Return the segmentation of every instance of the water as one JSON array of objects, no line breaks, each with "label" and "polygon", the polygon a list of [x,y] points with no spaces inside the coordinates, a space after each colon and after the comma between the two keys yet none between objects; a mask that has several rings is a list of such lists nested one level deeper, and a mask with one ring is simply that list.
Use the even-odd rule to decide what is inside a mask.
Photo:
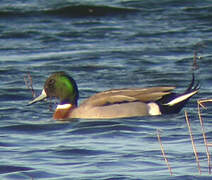
[{"label": "water", "polygon": [[[131,179],[209,179],[206,154],[198,118],[196,100],[200,98],[212,97],[211,76],[212,65],[211,61],[212,27],[211,29],[212,8],[211,1],[202,1],[198,0],[190,1],[157,0],[147,1],[124,1],[118,0],[112,1],[61,1],[57,0],[51,1],[16,1],[2,0],[0,8],[0,97],[1,102],[0,113],[0,152],[1,156],[0,171],[0,178],[8,180],[41,179],[55,180],[78,179],[82,180],[93,179]],[[77,82],[80,92],[81,101],[93,94],[100,91],[112,88],[153,86],[162,85],[177,86],[176,92],[182,92],[188,85],[191,79],[193,55],[196,49],[201,58],[198,60],[199,68],[195,73],[201,84],[200,93],[193,98],[185,108],[189,113],[193,134],[199,155],[202,175],[199,175],[183,111],[178,114],[166,116],[129,118],[109,120],[78,120],[71,122],[58,122],[53,120],[48,101],[30,106],[25,106],[32,98],[31,92],[25,87],[24,78],[29,71],[33,79],[33,85],[37,94],[41,92],[44,81],[54,71],[67,71]],[[162,156],[156,133],[156,129],[160,130],[161,138],[174,176],[171,177]],[[208,140],[211,143],[211,106],[203,112],[204,121]]]}]

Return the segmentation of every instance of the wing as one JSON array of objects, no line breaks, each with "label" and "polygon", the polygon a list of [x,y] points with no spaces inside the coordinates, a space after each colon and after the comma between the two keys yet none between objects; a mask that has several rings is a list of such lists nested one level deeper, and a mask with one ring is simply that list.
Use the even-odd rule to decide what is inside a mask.
[{"label": "wing", "polygon": [[164,96],[171,93],[171,90],[175,89],[175,87],[151,87],[149,88],[139,88],[119,89],[115,89],[101,92],[94,95],[89,98],[82,103],[81,105],[100,106],[108,105],[112,104],[128,102],[133,102],[137,101],[146,102],[155,101],[160,99]]}]

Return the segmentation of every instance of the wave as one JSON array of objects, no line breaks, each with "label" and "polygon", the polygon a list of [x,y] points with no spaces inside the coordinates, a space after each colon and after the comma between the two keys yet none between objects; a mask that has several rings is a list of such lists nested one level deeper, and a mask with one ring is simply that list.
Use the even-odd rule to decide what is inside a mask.
[{"label": "wave", "polygon": [[32,168],[26,167],[17,166],[13,166],[9,165],[11,166],[7,165],[0,165],[0,174],[9,173],[23,171],[27,171],[34,170]]},{"label": "wave", "polygon": [[51,15],[74,16],[94,16],[117,15],[129,13],[132,13],[138,11],[137,9],[131,8],[110,7],[108,6],[100,6],[82,5],[77,5],[73,6],[69,6],[56,9],[51,9],[44,12]]},{"label": "wave", "polygon": [[46,15],[50,16],[75,17],[97,16],[105,16],[124,15],[130,13],[135,13],[139,11],[139,10],[135,8],[130,8],[118,7],[99,5],[100,6],[94,5],[68,5],[68,6],[49,8],[40,9],[36,10],[26,9],[25,10],[21,9],[4,9],[0,10],[0,17],[21,16],[25,17],[36,16],[41,16]]}]

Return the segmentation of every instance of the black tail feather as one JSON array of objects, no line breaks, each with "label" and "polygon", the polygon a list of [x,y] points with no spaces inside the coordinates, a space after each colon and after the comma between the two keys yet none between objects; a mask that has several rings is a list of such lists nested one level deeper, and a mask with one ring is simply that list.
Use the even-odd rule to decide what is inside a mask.
[{"label": "black tail feather", "polygon": [[195,80],[195,76],[193,72],[192,74],[192,80],[190,84],[186,90],[185,93],[188,92],[190,92],[192,89],[194,85]]},{"label": "black tail feather", "polygon": [[[180,112],[180,111],[186,104],[191,97],[197,93],[200,88],[199,81],[195,86],[195,77],[193,72],[192,76],[192,80],[187,89],[186,89],[184,93],[180,94],[172,93],[165,96],[156,103],[159,105],[162,114],[169,114],[176,113]],[[190,96],[185,99],[182,98],[182,101],[180,101],[176,103],[170,103],[179,98],[184,96],[185,98],[187,94],[188,95],[191,94],[191,96]]]}]

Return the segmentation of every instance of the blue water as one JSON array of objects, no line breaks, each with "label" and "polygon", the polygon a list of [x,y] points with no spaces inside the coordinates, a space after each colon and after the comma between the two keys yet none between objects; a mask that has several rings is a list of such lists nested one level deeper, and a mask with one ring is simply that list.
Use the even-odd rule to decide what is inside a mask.
[{"label": "blue water", "polygon": [[[196,99],[212,97],[211,77],[212,65],[211,61],[212,55],[212,5],[210,0],[176,1],[178,0],[124,1],[119,0],[109,1],[79,1],[65,0],[43,1],[39,0],[29,1],[18,0],[14,1],[2,0],[0,8],[0,150],[0,179],[11,180],[45,179],[50,180],[67,180],[72,179],[87,180],[96,179],[100,180],[174,179],[209,179],[206,154],[197,112]],[[202,175],[199,175],[183,110],[178,114],[153,117],[143,117],[107,120],[87,120],[83,119],[70,122],[57,122],[52,119],[52,112],[49,107],[49,102],[44,102],[29,106],[25,106],[32,98],[31,91],[25,87],[24,78],[29,72],[32,76],[34,89],[38,95],[42,89],[44,81],[52,72],[64,70],[76,80],[80,91],[80,101],[99,91],[115,88],[156,86],[160,85],[177,86],[176,92],[183,92],[191,80],[193,56],[195,49],[198,53],[198,61],[199,69],[194,73],[201,86],[199,94],[192,98],[185,109],[189,112],[193,134],[199,155]],[[208,109],[203,111],[203,115],[208,141],[212,142],[211,121],[212,117],[210,103]],[[173,176],[170,175],[160,151],[160,146],[157,140],[156,130],[159,129],[166,154],[173,172]]]}]

